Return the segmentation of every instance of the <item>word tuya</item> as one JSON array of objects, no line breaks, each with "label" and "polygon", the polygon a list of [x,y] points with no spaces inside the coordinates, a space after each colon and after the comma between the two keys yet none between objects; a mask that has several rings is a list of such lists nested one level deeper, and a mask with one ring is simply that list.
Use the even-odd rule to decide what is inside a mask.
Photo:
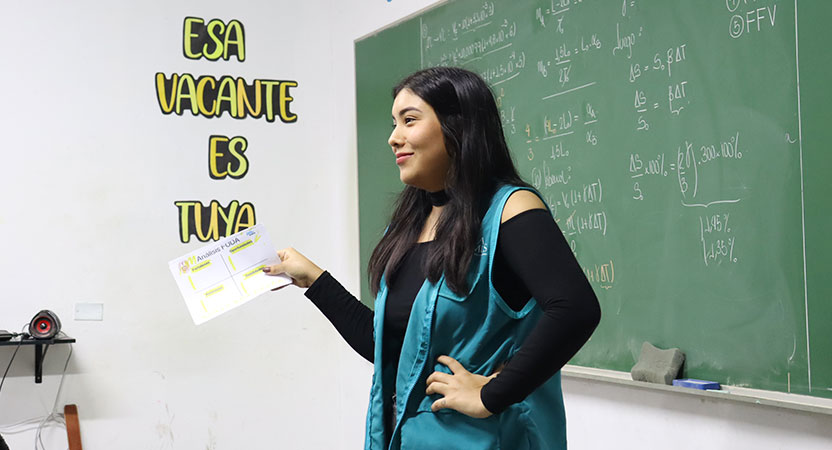
[{"label": "word tuya", "polygon": [[223,208],[217,200],[212,200],[208,207],[197,201],[174,201],[180,212],[179,222],[180,226],[180,238],[182,243],[188,243],[192,235],[196,237],[198,241],[205,242],[234,234],[255,225],[255,215],[254,206],[249,202],[241,204],[236,200],[232,201],[228,206]]}]

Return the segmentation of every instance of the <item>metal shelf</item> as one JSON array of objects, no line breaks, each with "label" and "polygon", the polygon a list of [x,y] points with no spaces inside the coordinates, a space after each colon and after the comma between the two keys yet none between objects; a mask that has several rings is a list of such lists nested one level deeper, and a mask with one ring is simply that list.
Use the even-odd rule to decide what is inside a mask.
[{"label": "metal shelf", "polygon": [[42,375],[43,361],[50,345],[59,344],[67,344],[76,342],[75,338],[68,336],[61,331],[57,336],[51,339],[40,339],[26,338],[19,336],[11,340],[0,342],[0,347],[5,346],[31,345],[35,346],[35,383],[42,383]]}]

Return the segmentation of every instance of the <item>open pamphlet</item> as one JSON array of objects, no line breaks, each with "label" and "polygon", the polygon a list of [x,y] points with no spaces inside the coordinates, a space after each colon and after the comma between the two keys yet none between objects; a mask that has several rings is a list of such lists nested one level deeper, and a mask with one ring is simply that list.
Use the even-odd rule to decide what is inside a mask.
[{"label": "open pamphlet", "polygon": [[264,266],[281,263],[275,249],[264,227],[259,224],[210,244],[169,262],[169,267],[181,292],[194,323],[198,325],[237,307],[272,289],[290,284],[292,279],[285,275],[273,276],[266,275],[262,270]]}]

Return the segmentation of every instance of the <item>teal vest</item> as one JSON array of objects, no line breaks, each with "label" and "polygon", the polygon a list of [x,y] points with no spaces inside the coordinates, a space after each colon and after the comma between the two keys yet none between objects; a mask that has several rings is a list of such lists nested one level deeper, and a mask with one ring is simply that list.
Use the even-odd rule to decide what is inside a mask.
[{"label": "teal vest", "polygon": [[[505,449],[509,450],[542,449],[554,450],[566,448],[565,418],[559,372],[522,401],[511,406],[502,413],[483,419],[473,418],[449,409],[431,412],[431,404],[442,396],[425,394],[427,377],[434,371],[451,372],[447,367],[436,362],[439,355],[448,355],[456,359],[470,372],[486,376],[490,375],[514,355],[537,322],[541,313],[533,298],[520,312],[513,311],[493,288],[491,272],[503,208],[509,196],[521,187],[503,186],[495,194],[482,222],[482,235],[468,271],[468,291],[463,295],[454,294],[443,277],[435,283],[424,282],[413,303],[396,374],[392,369],[393,365],[381,360],[387,287],[383,278],[375,303],[374,332],[374,371],[366,423],[365,450],[383,450],[389,437],[389,449]],[[386,428],[385,406],[391,401],[395,393],[396,422]]]}]

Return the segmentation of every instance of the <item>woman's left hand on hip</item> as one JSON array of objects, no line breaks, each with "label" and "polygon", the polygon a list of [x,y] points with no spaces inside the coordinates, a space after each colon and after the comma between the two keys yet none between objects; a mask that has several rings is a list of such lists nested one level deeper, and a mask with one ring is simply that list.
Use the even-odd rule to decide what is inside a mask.
[{"label": "woman's left hand on hip", "polygon": [[452,409],[475,418],[485,418],[491,416],[491,412],[486,409],[481,400],[480,394],[482,387],[498,374],[496,373],[488,377],[472,373],[466,370],[456,359],[443,355],[436,360],[450,369],[452,374],[437,371],[428,376],[426,394],[438,394],[444,396],[432,404],[431,408],[434,413],[442,409]]}]

